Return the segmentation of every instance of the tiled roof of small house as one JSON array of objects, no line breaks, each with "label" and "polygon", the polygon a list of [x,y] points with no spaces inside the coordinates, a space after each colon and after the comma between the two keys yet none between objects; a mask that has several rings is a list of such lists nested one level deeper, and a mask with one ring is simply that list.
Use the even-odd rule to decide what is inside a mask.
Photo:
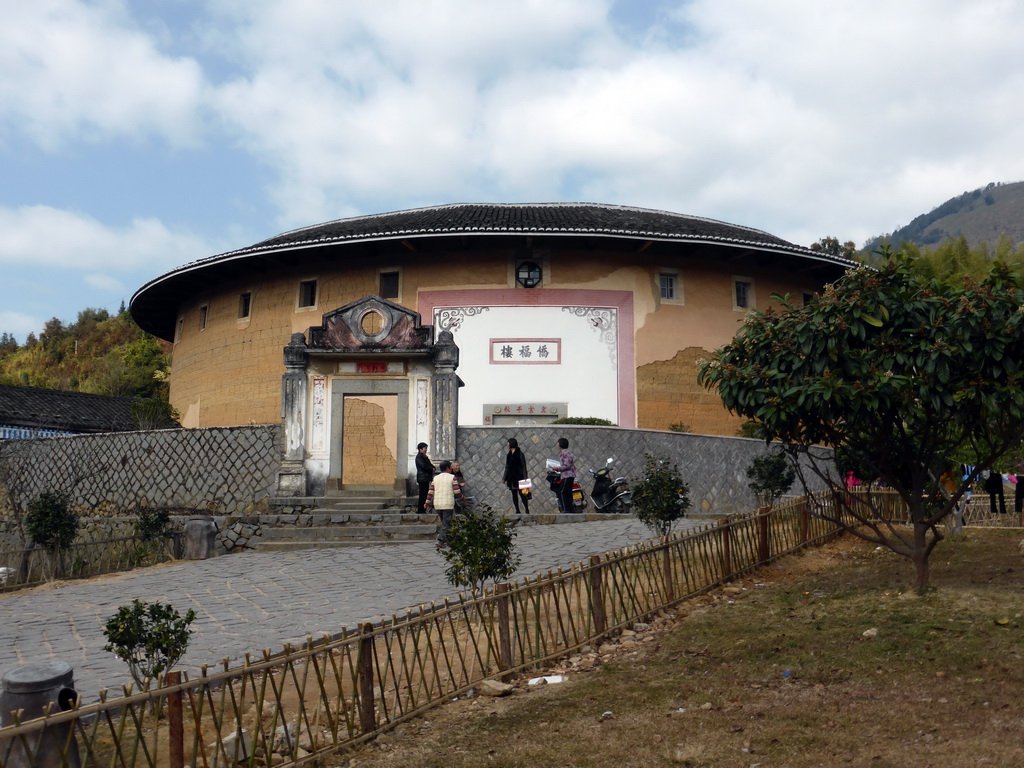
[{"label": "tiled roof of small house", "polygon": [[659,210],[591,203],[535,203],[513,204],[482,203],[445,205],[347,218],[297,229],[263,240],[251,246],[191,262],[150,281],[136,292],[131,301],[132,315],[142,328],[164,338],[170,338],[180,291],[194,289],[199,272],[211,278],[213,270],[223,269],[237,275],[240,261],[269,259],[301,250],[363,243],[408,242],[425,238],[514,236],[535,237],[580,237],[706,245],[774,254],[812,262],[840,271],[856,265],[852,261],[791,243],[761,230],[710,219]]},{"label": "tiled roof of small house", "polygon": [[0,425],[58,430],[73,433],[88,433],[122,431],[131,431],[137,428],[132,418],[131,409],[135,398],[119,397],[28,387],[0,385]]}]

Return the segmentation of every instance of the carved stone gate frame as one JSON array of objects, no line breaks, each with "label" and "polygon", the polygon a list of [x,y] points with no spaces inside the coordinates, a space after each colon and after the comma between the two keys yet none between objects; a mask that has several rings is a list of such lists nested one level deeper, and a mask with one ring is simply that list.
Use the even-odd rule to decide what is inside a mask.
[{"label": "carved stone gate frame", "polygon": [[414,460],[417,442],[428,442],[434,460],[454,458],[460,381],[456,373],[460,353],[449,331],[441,331],[434,340],[433,327],[420,324],[420,314],[373,294],[323,315],[323,325],[311,327],[306,334],[295,333],[284,350],[285,371],[282,381],[282,413],[285,441],[276,495],[283,497],[319,496],[344,490],[343,420],[346,396],[394,396],[398,399],[396,475],[392,484],[384,477],[382,484],[408,494],[414,486]]}]

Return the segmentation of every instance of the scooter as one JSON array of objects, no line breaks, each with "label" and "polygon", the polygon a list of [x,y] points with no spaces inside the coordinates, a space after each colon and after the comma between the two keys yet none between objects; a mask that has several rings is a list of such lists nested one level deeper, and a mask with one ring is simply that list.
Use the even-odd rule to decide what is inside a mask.
[{"label": "scooter", "polygon": [[[549,470],[545,476],[550,488],[555,495],[559,512],[565,512],[562,508],[561,483],[560,475],[558,471]],[[579,483],[574,481],[573,488],[573,512],[582,512],[588,505],[585,495]]]},{"label": "scooter", "polygon": [[621,513],[629,513],[631,503],[631,494],[625,477],[617,477],[612,481],[611,469],[614,462],[613,458],[608,458],[605,467],[596,471],[592,469],[588,471],[594,476],[594,486],[590,496],[596,512]]}]

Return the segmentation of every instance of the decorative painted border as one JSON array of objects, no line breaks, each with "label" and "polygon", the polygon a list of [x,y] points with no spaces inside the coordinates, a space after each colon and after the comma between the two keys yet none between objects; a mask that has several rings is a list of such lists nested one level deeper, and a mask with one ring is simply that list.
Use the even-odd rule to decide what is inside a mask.
[{"label": "decorative painted border", "polygon": [[312,380],[312,396],[310,450],[318,452],[325,450],[326,446],[327,422],[327,395],[326,376],[314,376]]},{"label": "decorative painted border", "polygon": [[615,309],[618,320],[614,333],[618,350],[617,372],[618,376],[618,424],[623,427],[636,427],[636,377],[633,294],[629,291],[578,289],[469,289],[455,290],[422,291],[418,294],[417,309],[423,318],[433,318],[435,308],[451,309],[474,308],[477,312],[454,315],[461,319],[472,314],[478,314],[490,306],[516,307],[578,307]]}]

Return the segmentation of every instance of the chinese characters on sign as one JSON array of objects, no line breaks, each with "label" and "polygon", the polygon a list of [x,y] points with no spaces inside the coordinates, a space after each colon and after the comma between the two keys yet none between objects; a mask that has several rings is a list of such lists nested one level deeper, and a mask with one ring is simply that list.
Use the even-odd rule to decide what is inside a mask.
[{"label": "chinese characters on sign", "polygon": [[567,411],[567,403],[543,402],[518,403],[493,403],[484,405],[483,421],[484,425],[510,425],[547,423],[565,415]]},{"label": "chinese characters on sign", "polygon": [[490,339],[490,363],[495,364],[561,364],[561,339]]}]

